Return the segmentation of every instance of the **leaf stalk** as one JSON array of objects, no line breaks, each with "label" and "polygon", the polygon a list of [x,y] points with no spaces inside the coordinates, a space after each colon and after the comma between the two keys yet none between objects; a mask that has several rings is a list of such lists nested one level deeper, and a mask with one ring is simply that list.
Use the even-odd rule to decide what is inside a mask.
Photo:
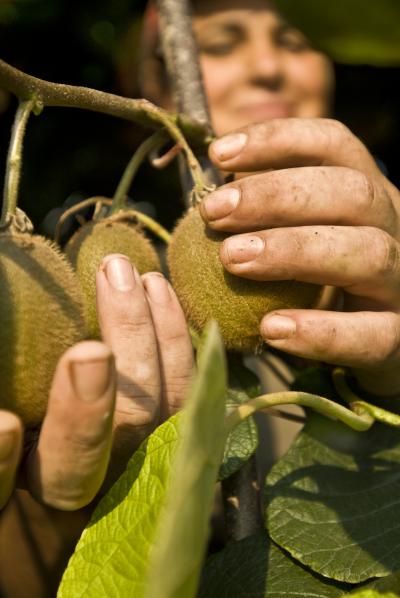
[{"label": "leaf stalk", "polygon": [[320,396],[303,392],[291,391],[285,391],[261,395],[244,403],[238,407],[227,416],[225,421],[227,434],[245,419],[260,409],[265,409],[279,405],[293,404],[311,408],[325,416],[341,421],[356,431],[365,431],[369,429],[374,422],[374,418],[365,410],[361,408],[357,414],[350,410],[335,402]]}]

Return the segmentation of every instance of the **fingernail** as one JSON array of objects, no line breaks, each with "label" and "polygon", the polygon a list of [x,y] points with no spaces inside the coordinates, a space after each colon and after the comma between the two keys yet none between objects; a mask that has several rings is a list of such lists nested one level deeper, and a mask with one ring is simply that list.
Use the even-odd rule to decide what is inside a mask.
[{"label": "fingernail", "polygon": [[279,315],[274,315],[264,319],[261,326],[261,332],[263,336],[268,340],[277,340],[286,339],[292,336],[296,333],[296,322],[292,319],[288,317]]},{"label": "fingernail", "polygon": [[235,133],[223,137],[217,140],[212,143],[212,147],[213,151],[216,155],[220,161],[225,161],[231,159],[237,155],[244,147],[247,141],[247,135],[244,133]]},{"label": "fingernail", "polygon": [[104,359],[99,359],[84,361],[71,361],[71,373],[72,383],[78,398],[85,402],[92,402],[102,397],[108,388],[110,382],[111,372],[111,357]]},{"label": "fingernail", "polygon": [[237,207],[240,199],[240,191],[236,188],[228,187],[216,191],[212,193],[207,197],[202,204],[206,219],[210,221],[218,220],[227,216]]},{"label": "fingernail", "polygon": [[239,235],[237,236],[231,237],[225,240],[223,244],[224,249],[227,253],[230,263],[242,263],[250,261],[257,257],[264,249],[264,242],[260,237],[252,235]]},{"label": "fingernail", "polygon": [[171,295],[169,285],[165,277],[160,274],[154,273],[147,274],[143,279],[144,286],[147,293],[151,300],[152,301],[157,304],[165,304],[171,300]]},{"label": "fingernail", "polygon": [[128,258],[122,255],[117,255],[110,257],[105,264],[105,274],[110,285],[117,290],[126,292],[133,290],[136,284],[134,268]]},{"label": "fingernail", "polygon": [[11,456],[13,452],[15,443],[15,435],[11,432],[5,432],[0,435],[0,461],[4,461],[8,460]]}]

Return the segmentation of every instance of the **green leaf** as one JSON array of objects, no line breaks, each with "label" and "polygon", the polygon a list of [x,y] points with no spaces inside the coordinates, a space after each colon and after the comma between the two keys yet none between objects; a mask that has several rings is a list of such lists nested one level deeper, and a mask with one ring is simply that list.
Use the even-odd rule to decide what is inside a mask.
[{"label": "green leaf", "polygon": [[398,572],[364,585],[361,588],[347,594],[343,598],[347,597],[368,598],[377,598],[381,597],[386,598],[399,598],[400,584],[400,572]]},{"label": "green leaf", "polygon": [[[219,475],[220,480],[225,479],[240,469],[256,450],[258,443],[258,437],[257,428],[253,417],[249,417],[234,429],[228,436],[224,451],[223,461],[220,468]],[[233,408],[247,401],[251,398],[260,394],[261,390],[259,379],[255,374],[245,367],[238,357],[230,355],[228,363],[229,365],[229,386],[226,398],[226,406],[228,413]]]},{"label": "green leaf", "polygon": [[327,3],[320,0],[276,0],[277,7],[291,23],[302,31],[316,48],[326,53],[334,60],[345,63],[360,64],[369,64],[379,66],[400,66],[400,37],[399,33],[400,11],[400,3],[396,0],[339,0]]},{"label": "green leaf", "polygon": [[160,528],[149,569],[148,584],[145,594],[146,598],[190,598],[195,596],[209,533],[209,522],[215,491],[215,485],[225,442],[225,397],[227,380],[225,358],[223,347],[216,323],[214,321],[208,329],[206,345],[202,353],[199,365],[199,375],[191,393],[184,416],[181,442],[179,446],[171,475],[171,481],[165,514],[161,522]]},{"label": "green leaf", "polygon": [[82,535],[62,579],[57,598],[78,598],[82,596],[97,598],[129,595],[142,596],[150,548],[155,539],[155,528],[164,499],[171,463],[178,439],[178,422],[182,414],[178,414],[159,427],[155,431],[138,449],[129,462],[126,470],[97,507],[88,526]]},{"label": "green leaf", "polygon": [[[258,435],[256,425],[253,417],[249,417],[231,431],[226,441],[222,463],[219,472],[219,479],[223,480],[239,470],[255,451],[258,444]],[[246,402],[249,398],[245,392],[232,389],[228,389],[226,399],[226,407],[229,412],[234,407]]]},{"label": "green leaf", "polygon": [[230,544],[225,549],[209,558],[203,572],[198,598],[294,598],[337,598],[343,595],[343,591],[348,590],[349,586],[325,579],[306,569],[297,563],[289,556],[278,548],[270,541],[265,533],[260,533]]},{"label": "green leaf", "polygon": [[[214,437],[216,429],[220,430],[225,410],[222,398],[225,392],[223,359],[217,333],[213,327],[210,334],[193,388],[187,402],[187,410],[171,418],[156,430],[138,449],[129,462],[125,472],[98,505],[87,528],[83,533],[63,577],[58,593],[58,598],[78,598],[83,596],[92,598],[132,596],[139,598],[144,597],[149,566],[149,555],[152,547],[162,536],[158,531],[164,515],[167,489],[170,483],[171,464],[177,449],[181,420],[185,414],[184,430],[180,453],[190,443],[191,452],[187,456],[191,460],[186,471],[187,479],[178,482],[190,486],[189,481],[198,485],[190,488],[190,495],[182,495],[182,485],[176,498],[181,506],[185,523],[190,508],[181,503],[195,501],[198,508],[197,490],[202,499],[207,499],[209,490],[215,480],[220,461],[216,445],[223,444],[224,434]],[[199,516],[191,521],[191,532],[197,543],[203,541],[204,523],[208,516],[209,506],[207,502]],[[174,567],[179,560],[181,567],[176,567],[176,575],[181,575],[185,563],[193,566],[193,558],[189,561],[184,558],[186,549],[192,554],[199,546],[180,546],[176,549]],[[192,430],[195,436],[192,442],[189,436]],[[168,529],[168,517],[164,523]],[[160,598],[165,594],[155,594]]]},{"label": "green leaf", "polygon": [[290,552],[292,556],[322,575],[339,580],[356,583],[372,578],[387,575],[400,567],[400,528],[399,521],[400,499],[400,431],[377,423],[368,432],[358,433],[343,425],[312,413],[306,425],[288,452],[272,469],[267,479],[266,490],[267,507],[266,512],[267,527],[273,540]]},{"label": "green leaf", "polygon": [[365,589],[367,590],[359,590],[350,594],[346,594],[345,596],[356,598],[399,598],[399,595],[392,592],[386,593],[388,592],[382,593],[380,592],[375,590],[371,590]]}]

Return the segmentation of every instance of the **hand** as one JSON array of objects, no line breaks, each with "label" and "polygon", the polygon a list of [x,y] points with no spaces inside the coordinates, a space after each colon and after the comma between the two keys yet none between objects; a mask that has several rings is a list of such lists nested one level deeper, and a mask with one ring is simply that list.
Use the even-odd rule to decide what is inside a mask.
[{"label": "hand", "polygon": [[210,157],[221,171],[237,173],[257,173],[227,184],[208,196],[201,209],[204,220],[215,230],[236,233],[252,233],[234,235],[223,243],[220,256],[224,267],[235,275],[258,280],[293,279],[341,288],[343,312],[323,310],[279,310],[264,317],[260,327],[261,333],[267,343],[283,351],[305,358],[352,367],[361,385],[372,393],[400,396],[400,319],[398,313],[400,294],[400,193],[384,176],[363,144],[342,123],[327,119],[296,119],[292,118],[251,125],[214,142],[210,147]]},{"label": "hand", "polygon": [[[107,483],[111,484],[122,471],[127,460],[145,437],[159,424],[181,406],[193,368],[192,348],[183,313],[174,292],[163,276],[157,273],[148,273],[141,278],[125,256],[111,255],[103,260],[97,276],[98,312],[104,342],[86,341],[73,346],[61,358],[54,376],[46,415],[37,441],[24,459],[19,479],[35,498],[49,506],[64,510],[75,510],[91,502],[102,486],[108,466]],[[4,455],[0,469],[1,507],[5,503],[12,490],[14,477],[21,451],[22,428],[18,418],[8,412],[0,412],[0,455]]]},{"label": "hand", "polygon": [[0,409],[0,510],[4,507],[14,487],[17,469],[21,455],[22,447],[22,437],[23,433],[22,426],[20,419],[12,413]]}]

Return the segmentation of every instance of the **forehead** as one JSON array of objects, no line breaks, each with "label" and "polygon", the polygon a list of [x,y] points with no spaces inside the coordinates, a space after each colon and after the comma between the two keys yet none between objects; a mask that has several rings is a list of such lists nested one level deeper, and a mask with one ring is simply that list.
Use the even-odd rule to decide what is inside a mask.
[{"label": "forehead", "polygon": [[277,12],[273,2],[269,0],[192,0],[193,11],[195,15],[206,16],[225,11],[244,10],[260,10]]},{"label": "forehead", "polygon": [[214,30],[214,28],[226,27],[228,23],[234,23],[243,25],[261,19],[263,23],[267,22],[269,27],[274,27],[288,24],[277,11],[273,3],[267,0],[192,0],[193,8],[193,22],[195,29],[208,30],[209,27]]}]

